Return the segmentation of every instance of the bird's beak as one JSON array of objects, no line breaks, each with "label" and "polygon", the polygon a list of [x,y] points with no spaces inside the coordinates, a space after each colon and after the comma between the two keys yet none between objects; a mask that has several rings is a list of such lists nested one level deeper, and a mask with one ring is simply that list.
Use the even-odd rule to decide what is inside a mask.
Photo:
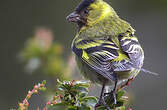
[{"label": "bird's beak", "polygon": [[80,16],[80,15],[75,12],[72,13],[66,17],[66,20],[70,22],[75,22],[76,23],[80,21],[81,21]]}]

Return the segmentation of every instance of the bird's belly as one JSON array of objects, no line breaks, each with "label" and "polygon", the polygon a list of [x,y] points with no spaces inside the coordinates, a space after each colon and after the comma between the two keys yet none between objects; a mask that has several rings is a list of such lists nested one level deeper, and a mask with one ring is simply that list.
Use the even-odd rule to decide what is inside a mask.
[{"label": "bird's belly", "polygon": [[134,69],[127,71],[121,71],[115,72],[118,76],[119,81],[120,80],[122,80],[129,79],[137,77],[136,76],[139,72],[139,70],[134,68]]}]

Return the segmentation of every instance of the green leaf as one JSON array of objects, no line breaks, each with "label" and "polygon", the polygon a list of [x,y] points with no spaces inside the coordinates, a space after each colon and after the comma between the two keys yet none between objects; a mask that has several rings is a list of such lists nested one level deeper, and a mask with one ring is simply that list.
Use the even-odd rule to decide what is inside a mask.
[{"label": "green leaf", "polygon": [[95,106],[97,102],[97,98],[92,96],[88,96],[90,97],[83,98],[83,102],[88,106],[90,106],[94,107]]},{"label": "green leaf", "polygon": [[84,87],[78,86],[74,86],[76,87],[71,88],[77,90],[79,92],[88,92],[88,89]]},{"label": "green leaf", "polygon": [[79,98],[83,98],[89,93],[87,92],[83,92],[79,93]]},{"label": "green leaf", "polygon": [[75,106],[68,106],[68,110],[77,110],[77,107]]},{"label": "green leaf", "polygon": [[98,110],[105,110],[107,108],[103,106],[101,106],[96,109]]},{"label": "green leaf", "polygon": [[111,110],[125,110],[125,106],[120,106],[122,107],[117,107]]},{"label": "green leaf", "polygon": [[58,84],[63,84],[58,78],[57,81]]},{"label": "green leaf", "polygon": [[117,92],[116,97],[118,101],[126,92],[123,90],[121,90]]},{"label": "green leaf", "polygon": [[79,107],[79,110],[90,110],[92,109],[88,106],[84,104],[80,104],[82,105]]},{"label": "green leaf", "polygon": [[45,91],[46,89],[46,87],[42,87],[38,90]]},{"label": "green leaf", "polygon": [[74,84],[75,86],[88,88],[90,87],[90,81],[78,81],[74,82]]},{"label": "green leaf", "polygon": [[42,83],[44,85],[46,85],[46,80],[43,80]]},{"label": "green leaf", "polygon": [[67,84],[60,84],[59,83],[58,88],[60,91],[65,91],[63,92],[69,91],[71,87]]},{"label": "green leaf", "polygon": [[58,85],[58,90],[62,91],[66,91],[67,89],[62,85]]}]

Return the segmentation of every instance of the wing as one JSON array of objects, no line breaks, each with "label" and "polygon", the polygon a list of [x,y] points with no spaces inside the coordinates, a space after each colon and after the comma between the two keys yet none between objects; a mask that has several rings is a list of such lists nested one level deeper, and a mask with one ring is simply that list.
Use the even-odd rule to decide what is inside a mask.
[{"label": "wing", "polygon": [[104,38],[100,39],[95,39],[75,40],[73,45],[72,48],[73,52],[87,64],[97,72],[103,76],[110,80],[114,80],[113,74],[112,74],[113,72],[111,60],[112,60],[118,57],[118,52],[116,51],[120,49],[114,44],[114,42],[112,40]]},{"label": "wing", "polygon": [[123,52],[129,56],[130,60],[131,61],[128,61],[129,64],[128,65],[133,67],[137,69],[140,69],[142,67],[144,58],[144,53],[142,48],[138,41],[137,37],[129,31],[125,32],[127,33],[121,34],[120,34],[118,38],[120,43],[120,48],[121,48]]}]

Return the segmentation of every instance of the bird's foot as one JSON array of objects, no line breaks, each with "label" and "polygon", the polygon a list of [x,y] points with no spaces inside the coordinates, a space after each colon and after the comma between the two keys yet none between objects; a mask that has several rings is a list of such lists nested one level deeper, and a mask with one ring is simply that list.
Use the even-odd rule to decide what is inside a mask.
[{"label": "bird's foot", "polygon": [[107,110],[110,110],[110,108],[106,103],[104,97],[101,98],[101,100],[100,98],[98,102],[95,106],[95,110],[98,110],[96,109],[100,106],[105,106]]},{"label": "bird's foot", "polygon": [[112,91],[108,93],[104,93],[105,98],[106,97],[109,97],[111,99],[112,97],[113,100],[114,101],[110,103],[116,105],[117,104],[116,95],[116,91]]}]

